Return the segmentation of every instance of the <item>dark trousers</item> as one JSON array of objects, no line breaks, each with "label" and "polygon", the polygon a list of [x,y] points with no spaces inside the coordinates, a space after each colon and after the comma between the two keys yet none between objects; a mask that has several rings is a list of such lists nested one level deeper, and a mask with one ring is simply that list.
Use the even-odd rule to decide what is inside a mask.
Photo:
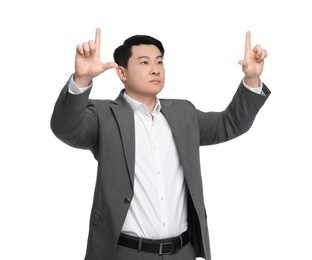
[{"label": "dark trousers", "polygon": [[187,243],[184,247],[177,252],[169,255],[161,255],[152,253],[142,252],[143,251],[139,252],[137,250],[117,245],[117,249],[113,260],[195,260],[196,258],[194,250],[191,244],[192,243]]}]

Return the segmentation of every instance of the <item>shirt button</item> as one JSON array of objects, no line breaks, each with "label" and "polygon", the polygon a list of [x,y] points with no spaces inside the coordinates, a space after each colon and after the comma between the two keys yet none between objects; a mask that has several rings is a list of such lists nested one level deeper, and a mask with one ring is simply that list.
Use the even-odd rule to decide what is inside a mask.
[{"label": "shirt button", "polygon": [[129,204],[131,201],[132,200],[128,197],[126,197],[125,199],[124,197],[124,202],[125,204]]}]

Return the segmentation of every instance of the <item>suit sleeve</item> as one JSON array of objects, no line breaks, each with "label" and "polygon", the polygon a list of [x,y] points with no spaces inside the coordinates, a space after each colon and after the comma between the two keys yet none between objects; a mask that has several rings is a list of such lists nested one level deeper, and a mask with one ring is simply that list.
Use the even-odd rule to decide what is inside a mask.
[{"label": "suit sleeve", "polygon": [[60,140],[69,145],[76,148],[87,149],[91,150],[94,154],[96,151],[96,142],[98,134],[98,119],[95,106],[89,100],[89,96],[91,88],[79,95],[75,95],[68,92],[68,88],[69,80],[62,90],[56,102],[51,119],[51,128],[53,132]]},{"label": "suit sleeve", "polygon": [[263,89],[264,95],[257,94],[247,89],[241,82],[232,100],[226,109],[221,112],[203,112],[198,110],[197,115],[200,132],[200,145],[208,145],[215,144],[227,141],[239,136],[249,130],[257,114],[266,101],[270,94],[270,90],[263,84]]}]

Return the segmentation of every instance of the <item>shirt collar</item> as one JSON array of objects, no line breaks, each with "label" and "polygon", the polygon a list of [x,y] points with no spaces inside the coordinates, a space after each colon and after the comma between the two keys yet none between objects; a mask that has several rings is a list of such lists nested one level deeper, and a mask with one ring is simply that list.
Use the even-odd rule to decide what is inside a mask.
[{"label": "shirt collar", "polygon": [[[146,105],[138,101],[137,101],[129,96],[124,92],[124,94],[123,92],[124,97],[129,104],[133,110],[134,112],[138,110],[142,111],[149,114],[149,113],[148,109]],[[156,102],[155,107],[152,112],[151,114],[154,115],[157,113],[159,113],[161,109],[161,104],[158,98],[156,96]]]}]

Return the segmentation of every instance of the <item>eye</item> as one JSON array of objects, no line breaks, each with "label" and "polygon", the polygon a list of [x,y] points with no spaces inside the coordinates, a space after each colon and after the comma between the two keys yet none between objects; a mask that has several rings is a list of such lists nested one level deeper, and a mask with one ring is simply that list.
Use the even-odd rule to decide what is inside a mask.
[{"label": "eye", "polygon": [[150,64],[146,61],[142,61],[140,64],[146,65]]},{"label": "eye", "polygon": [[162,60],[157,62],[159,63],[157,64],[161,64],[162,66],[163,62]]}]

